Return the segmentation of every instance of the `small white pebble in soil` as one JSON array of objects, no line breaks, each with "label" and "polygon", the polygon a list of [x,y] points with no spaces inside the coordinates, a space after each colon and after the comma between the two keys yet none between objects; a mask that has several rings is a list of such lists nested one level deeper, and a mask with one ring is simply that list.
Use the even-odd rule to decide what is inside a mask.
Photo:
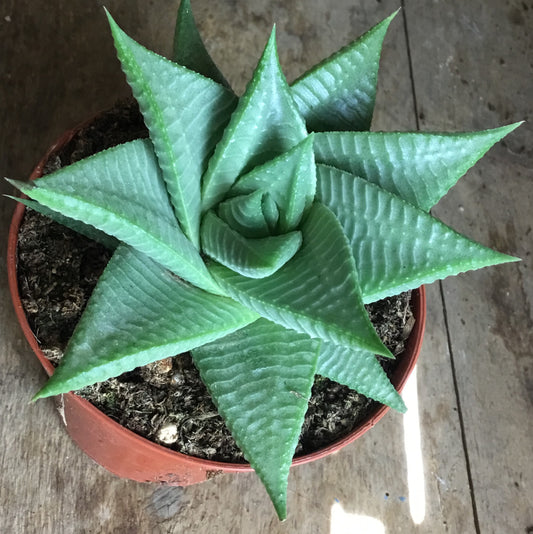
[{"label": "small white pebble in soil", "polygon": [[178,430],[175,424],[170,423],[161,427],[158,432],[157,437],[158,441],[169,445],[175,443],[178,438]]},{"label": "small white pebble in soil", "polygon": [[184,376],[180,373],[176,373],[171,377],[171,381],[170,381],[172,386],[179,386],[184,385],[186,381]]},{"label": "small white pebble in soil", "polygon": [[7,22],[11,22],[11,20],[12,20],[10,15],[8,15],[4,17],[4,20]]}]

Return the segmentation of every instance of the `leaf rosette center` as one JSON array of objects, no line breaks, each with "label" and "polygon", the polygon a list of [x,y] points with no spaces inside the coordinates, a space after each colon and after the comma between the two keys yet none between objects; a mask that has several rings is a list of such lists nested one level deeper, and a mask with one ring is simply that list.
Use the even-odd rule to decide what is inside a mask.
[{"label": "leaf rosette center", "polygon": [[203,215],[201,230],[202,249],[210,257],[238,273],[253,278],[263,278],[272,274],[284,265],[297,253],[303,241],[299,226],[304,216],[309,210],[314,199],[316,188],[316,169],[314,159],[312,135],[308,135],[295,147],[240,177],[230,189],[224,200]]}]

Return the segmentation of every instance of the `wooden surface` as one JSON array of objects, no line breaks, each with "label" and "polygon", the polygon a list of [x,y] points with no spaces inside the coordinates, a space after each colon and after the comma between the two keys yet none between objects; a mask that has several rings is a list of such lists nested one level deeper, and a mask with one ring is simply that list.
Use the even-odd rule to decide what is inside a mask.
[{"label": "wooden surface", "polygon": [[[117,479],[92,462],[73,445],[61,425],[51,400],[29,405],[28,400],[46,378],[22,337],[8,296],[5,266],[1,263],[0,354],[1,433],[0,438],[0,532],[17,534],[124,533],[371,533],[523,533],[533,531],[533,387],[532,326],[533,282],[531,260],[533,129],[527,122],[487,155],[434,211],[446,222],[487,245],[523,258],[522,262],[470,273],[428,287],[428,326],[416,380],[418,408],[412,404],[409,419],[391,413],[361,440],[325,460],[294,469],[289,482],[289,520],[279,524],[260,483],[254,475],[219,477],[198,486],[184,489],[145,485]],[[374,129],[468,130],[488,128],[532,117],[533,100],[533,2],[529,0],[405,0],[385,42]],[[45,4],[29,0],[2,0],[0,7],[0,169],[3,176],[24,179],[45,149],[62,131],[129,93],[115,57],[100,1],[60,0]],[[211,52],[236,89],[242,90],[257,61],[273,22],[277,22],[280,57],[289,80],[398,8],[400,0],[270,0],[194,0],[192,4]],[[170,50],[176,1],[107,0],[106,6],[133,37],[162,54]],[[2,198],[0,206],[3,254],[13,202]],[[423,467],[423,475],[412,476],[417,465]],[[405,428],[410,441],[406,455]],[[418,464],[416,435],[420,433]],[[3,182],[2,193],[12,192]]]}]

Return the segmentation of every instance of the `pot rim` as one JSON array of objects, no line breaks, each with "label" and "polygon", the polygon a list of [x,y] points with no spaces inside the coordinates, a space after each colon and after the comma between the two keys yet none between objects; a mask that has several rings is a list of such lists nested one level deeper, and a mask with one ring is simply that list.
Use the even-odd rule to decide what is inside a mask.
[{"label": "pot rim", "polygon": [[[119,424],[86,400],[70,392],[57,397],[61,406],[66,402],[80,410],[100,424],[105,425],[109,431],[122,433],[124,439],[130,441],[132,445],[144,450],[150,455],[157,454],[172,462],[181,461],[196,467],[204,468],[208,472],[249,472],[254,470],[248,463],[235,463],[210,460],[192,456],[167,448],[137,434]],[[17,276],[17,242],[19,230],[26,208],[23,204],[18,203],[14,211],[9,230],[7,258],[8,283],[12,300],[17,318],[22,328],[24,335],[49,377],[54,373],[54,367],[41,350],[38,342],[28,322],[20,297]],[[409,336],[399,364],[392,375],[391,382],[400,393],[416,364],[421,350],[426,320],[426,288],[422,285],[411,293],[411,301],[415,323]],[[304,464],[322,458],[339,450],[359,438],[379,422],[390,409],[387,405],[377,404],[349,434],[328,445],[308,454],[293,457],[292,466]],[[53,153],[71,141],[75,134],[94,119],[89,119],[76,127],[63,133],[53,145],[48,149],[31,174],[30,180],[40,177],[46,163]],[[89,452],[84,451],[99,463],[102,463]],[[114,472],[113,466],[104,465],[109,470]],[[76,438],[72,436],[81,448],[85,450]]]}]

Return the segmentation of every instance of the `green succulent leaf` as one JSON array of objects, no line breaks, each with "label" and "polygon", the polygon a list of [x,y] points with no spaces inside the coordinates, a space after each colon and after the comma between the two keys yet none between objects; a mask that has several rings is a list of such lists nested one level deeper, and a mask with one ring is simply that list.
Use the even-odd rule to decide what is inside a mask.
[{"label": "green succulent leaf", "polygon": [[302,237],[301,232],[297,231],[290,232],[282,235],[259,238],[248,238],[241,235],[211,211],[203,217],[201,232],[202,247],[205,253],[215,260],[232,270],[246,277],[255,278],[264,278],[274,273],[284,265],[296,254],[302,243]]},{"label": "green succulent leaf", "polygon": [[401,397],[395,389],[374,354],[365,350],[350,349],[329,343],[322,342],[317,365],[317,373],[350,388],[367,397],[387,405],[403,414],[407,410]]},{"label": "green succulent leaf", "polygon": [[179,276],[199,287],[214,292],[221,291],[208,272],[198,251],[182,232],[175,218],[151,143],[147,140],[136,140],[104,151],[36,180],[30,184],[11,182],[28,196],[43,205],[68,217],[83,221],[147,254]]},{"label": "green succulent leaf", "polygon": [[187,351],[235,331],[256,320],[258,315],[230,299],[211,294],[184,283],[145,255],[125,245],[120,245],[99,280],[85,311],[68,345],[65,356],[46,385],[36,394],[35,399],[71,391],[121,374],[142,365]]},{"label": "green succulent leaf", "polygon": [[262,200],[262,212],[271,233],[275,233],[278,227],[278,223],[280,218],[280,214],[279,209],[276,203],[271,194],[268,192],[263,195]]},{"label": "green succulent leaf", "polygon": [[120,61],[149,130],[151,139],[121,144],[28,184],[9,181],[32,199],[20,202],[86,235],[109,245],[115,252],[94,291],[54,375],[35,399],[77,389],[184,351],[191,351],[201,376],[240,448],[263,482],[281,519],[286,515],[287,479],[316,374],[323,375],[403,413],[405,406],[374,355],[392,357],[371,324],[364,304],[467,270],[517,260],[466,239],[427,213],[484,153],[519,124],[474,133],[368,133],[372,120],[380,55],[385,35],[395,13],[288,86],[279,64],[274,29],[243,97],[237,98],[207,52],[194,21],[189,0],[182,0],[177,19],[172,62],[146,49],[126,35],[107,14]]},{"label": "green succulent leaf", "polygon": [[392,356],[381,342],[371,324],[362,302],[354,261],[348,244],[339,223],[330,210],[320,204],[314,204],[301,226],[303,244],[293,258],[273,275],[259,280],[247,278],[217,264],[211,265],[209,269],[221,286],[233,298],[266,318],[287,328],[307,334],[313,338],[319,338],[350,347],[363,348],[385,356]]},{"label": "green succulent leaf", "polygon": [[336,215],[350,244],[360,278],[360,284],[364,302],[369,303],[464,271],[517,260],[512,257],[491,250],[462,236],[430,215],[396,196],[365,180],[334,168],[318,165],[317,197]]},{"label": "green succulent leaf", "polygon": [[202,193],[204,212],[221,200],[239,176],[275,157],[285,152],[304,139],[307,134],[304,123],[292,99],[289,88],[280,67],[276,48],[275,31],[273,31],[261,59],[245,92],[241,98],[228,126],[209,163],[208,169],[204,177]]},{"label": "green succulent leaf", "polygon": [[207,163],[228,122],[236,103],[235,96],[217,83],[151,52],[126,35],[108,15],[119,58],[135,97],[139,104],[150,134],[176,215],[185,234],[198,248],[201,205],[200,187],[201,178],[207,167]]},{"label": "green succulent leaf", "polygon": [[306,335],[287,330],[264,319],[261,319],[232,334],[192,351],[193,358],[203,380],[210,392],[219,412],[223,416],[237,443],[265,486],[281,519],[286,517],[287,480],[292,459],[299,437],[311,392],[320,342],[312,340]]},{"label": "green succulent leaf", "polygon": [[[263,207],[265,203],[264,198],[267,194],[260,190],[258,190],[252,193],[232,198],[220,203],[217,207],[218,215],[232,228],[245,237],[254,238],[266,237],[271,234],[269,224],[265,215]],[[276,224],[279,216],[276,207]]]},{"label": "green succulent leaf", "polygon": [[316,190],[316,171],[313,150],[313,134],[306,137],[303,141],[287,152],[256,168],[239,179],[231,189],[229,194],[245,194],[258,190],[269,193],[278,206],[280,215],[279,224],[279,232],[285,232],[294,230],[300,222],[304,213],[312,204]]},{"label": "green succulent leaf", "polygon": [[195,22],[192,12],[190,0],[182,0],[180,4],[178,12],[173,45],[173,60],[177,63],[187,68],[205,76],[220,84],[230,88],[229,84],[217,67],[206,49]]},{"label": "green succulent leaf", "polygon": [[382,45],[387,30],[397,11],[355,41],[308,71],[291,86],[292,95],[310,131],[359,130],[368,130],[371,123],[375,101],[379,63]]},{"label": "green succulent leaf", "polygon": [[466,133],[377,132],[332,132],[316,134],[314,143],[316,162],[328,165],[338,168],[365,179],[400,197],[425,211],[429,211],[467,171],[498,141],[517,127],[520,123],[485,131]]},{"label": "green succulent leaf", "polygon": [[119,243],[118,240],[91,226],[80,221],[67,217],[62,214],[44,206],[34,201],[28,199],[10,196],[7,197],[13,199],[60,224],[80,234],[101,244],[111,250],[115,250]]}]

